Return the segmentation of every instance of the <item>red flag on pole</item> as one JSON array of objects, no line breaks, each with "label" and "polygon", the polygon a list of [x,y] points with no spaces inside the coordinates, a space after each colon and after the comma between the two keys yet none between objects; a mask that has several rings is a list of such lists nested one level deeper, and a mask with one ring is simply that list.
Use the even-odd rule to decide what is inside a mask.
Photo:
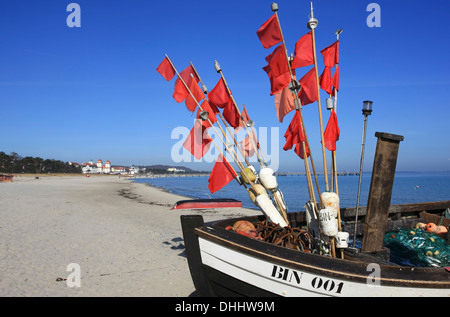
[{"label": "red flag on pole", "polygon": [[282,123],[285,116],[291,111],[295,109],[295,107],[293,95],[291,91],[290,91],[288,87],[285,87],[275,95],[275,106],[278,120]]},{"label": "red flag on pole", "polygon": [[290,74],[283,45],[279,45],[273,52],[266,57],[266,60],[269,64],[262,68],[265,70],[268,75],[270,80],[271,86],[271,95],[273,95],[280,91],[283,88],[288,86],[291,80]]},{"label": "red flag on pole", "polygon": [[244,127],[244,123],[247,123],[250,119],[247,111],[245,105],[243,105],[243,111],[241,111],[241,116],[242,120],[239,121],[239,126],[236,128],[235,129],[234,134],[236,134]]},{"label": "red flag on pole", "polygon": [[225,85],[223,78],[220,78],[218,82],[214,88],[208,93],[208,96],[210,103],[217,107],[221,108],[225,108],[229,102],[231,98]]},{"label": "red flag on pole", "polygon": [[256,150],[255,149],[253,145],[255,143],[258,148],[259,148],[259,144],[257,143],[256,138],[255,132],[252,127],[252,129],[249,134],[242,142],[241,140],[240,145],[244,152],[244,155],[248,157],[252,157],[255,153]]},{"label": "red flag on pole", "polygon": [[324,133],[324,144],[326,148],[330,151],[335,151],[336,149],[336,142],[339,140],[340,130],[338,126],[337,117],[335,112],[332,108],[331,112],[330,117],[325,130]]},{"label": "red flag on pole", "polygon": [[185,100],[189,93],[188,92],[185,86],[179,78],[176,79],[175,84],[174,90],[173,97],[178,103],[180,103],[184,100]]},{"label": "red flag on pole", "polygon": [[[191,91],[192,95],[189,92],[185,100],[186,107],[187,107],[189,111],[194,112],[197,106],[197,104],[200,104],[201,100],[205,98],[203,92],[196,81],[195,80],[191,80],[190,82],[189,89]],[[194,98],[192,97],[193,94]]]},{"label": "red flag on pole", "polygon": [[296,144],[295,152],[304,160],[304,156],[302,142],[305,142],[306,147],[307,151],[307,155],[309,156],[309,150],[304,133],[303,132],[303,127],[301,123],[300,116],[299,112],[297,110],[284,136],[286,140],[286,145],[282,148],[286,151],[290,150]]},{"label": "red flag on pole", "polygon": [[[178,103],[180,103],[184,100],[185,100],[189,93],[182,81],[181,81],[179,77],[175,82],[175,86],[174,90],[173,97]],[[196,75],[196,74],[191,65],[190,65],[180,73],[180,76],[183,80],[187,87],[190,87],[191,81],[195,80],[198,84],[199,80],[199,79]]]},{"label": "red flag on pole", "polygon": [[[296,144],[294,151],[301,159],[304,159],[305,157],[304,153],[303,146],[301,143],[297,143],[299,144]],[[306,142],[305,141],[305,146],[307,154],[307,156],[308,158],[310,154],[308,146]]]},{"label": "red flag on pole", "polygon": [[[331,81],[331,85],[335,88],[336,88],[337,91],[339,91],[339,68],[337,65],[336,70],[333,76]],[[334,93],[334,90],[333,91]]]},{"label": "red flag on pole", "polygon": [[240,123],[240,117],[234,104],[233,100],[230,98],[222,113],[223,116],[226,121],[234,128],[235,128],[239,127]]},{"label": "red flag on pole", "polygon": [[336,63],[337,65],[339,62],[339,41],[337,41],[332,44],[321,51],[322,54],[324,59],[324,65],[330,67],[334,67]]},{"label": "red flag on pole", "polygon": [[157,68],[156,70],[168,81],[169,81],[173,78],[176,73],[174,69],[169,61],[167,57],[165,57],[161,63]]},{"label": "red flag on pole", "polygon": [[280,29],[278,23],[275,13],[257,30],[257,34],[264,48],[268,49],[269,48],[276,44],[281,42],[282,40]]},{"label": "red flag on pole", "polygon": [[222,188],[230,182],[237,176],[230,164],[225,159],[222,154],[220,154],[215,164],[208,180],[208,187],[212,193],[216,192]]},{"label": "red flag on pole", "polygon": [[201,120],[195,120],[194,126],[192,129],[183,145],[183,147],[189,151],[195,158],[200,159],[208,152],[210,144],[211,144],[212,140],[209,136],[207,132],[207,128],[202,124]]},{"label": "red flag on pole", "polygon": [[[218,113],[218,112],[217,108],[213,107],[209,104],[207,100],[204,100],[201,105],[201,107],[203,110],[208,112],[208,117],[212,124],[214,124],[217,120],[216,113]],[[202,121],[202,123],[206,128],[208,128],[212,125],[210,125],[208,120]],[[200,111],[200,106],[197,111],[197,115],[196,118],[199,119],[201,110]]]},{"label": "red flag on pole", "polygon": [[329,66],[325,66],[325,68],[321,76],[320,77],[320,83],[321,89],[325,91],[329,94],[332,94],[331,81],[332,80],[331,75],[331,69]]},{"label": "red flag on pole", "polygon": [[299,95],[301,102],[302,105],[306,105],[314,102],[318,100],[318,96],[315,67],[314,69],[314,67],[300,79],[301,89]]},{"label": "red flag on pole", "polygon": [[310,31],[298,40],[295,46],[294,54],[294,58],[292,64],[292,69],[308,66],[314,64],[313,45],[312,36],[312,32]]}]

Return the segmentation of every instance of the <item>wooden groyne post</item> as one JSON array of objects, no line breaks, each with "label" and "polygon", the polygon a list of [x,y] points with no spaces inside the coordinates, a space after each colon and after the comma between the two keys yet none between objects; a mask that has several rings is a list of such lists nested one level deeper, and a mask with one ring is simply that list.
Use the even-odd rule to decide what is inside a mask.
[{"label": "wooden groyne post", "polygon": [[383,250],[384,237],[388,221],[388,217],[397,159],[400,140],[403,141],[404,137],[402,136],[388,133],[376,132],[375,135],[378,139],[377,144],[372,173],[367,209],[366,219],[364,227],[364,233],[362,247],[362,252],[375,252]]}]

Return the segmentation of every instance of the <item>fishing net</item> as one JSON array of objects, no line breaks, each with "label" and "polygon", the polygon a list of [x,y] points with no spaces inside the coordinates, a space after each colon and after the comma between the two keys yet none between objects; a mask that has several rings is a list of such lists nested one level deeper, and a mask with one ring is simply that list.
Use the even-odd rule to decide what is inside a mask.
[{"label": "fishing net", "polygon": [[386,233],[384,241],[386,247],[390,249],[391,261],[397,264],[407,266],[430,267],[445,267],[450,265],[450,246],[446,241],[446,240],[436,234],[425,231],[421,229],[401,229],[397,232],[390,232]]}]

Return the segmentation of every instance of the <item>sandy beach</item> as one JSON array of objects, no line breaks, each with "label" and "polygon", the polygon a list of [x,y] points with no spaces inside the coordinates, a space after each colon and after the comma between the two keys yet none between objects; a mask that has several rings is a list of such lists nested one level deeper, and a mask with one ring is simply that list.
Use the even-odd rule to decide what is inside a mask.
[{"label": "sandy beach", "polygon": [[[184,251],[184,244],[180,221],[180,214],[202,214],[206,221],[246,215],[259,215],[260,211],[241,208],[198,210],[170,210],[175,202],[186,198],[168,193],[160,189],[114,176],[39,176],[38,180],[33,176],[15,176],[13,183],[0,183],[1,212],[0,229],[0,297],[40,296],[59,297],[88,296],[128,296],[179,297],[196,296]],[[66,280],[74,271],[66,269],[71,262],[80,266],[80,287],[75,286],[69,287]]]}]

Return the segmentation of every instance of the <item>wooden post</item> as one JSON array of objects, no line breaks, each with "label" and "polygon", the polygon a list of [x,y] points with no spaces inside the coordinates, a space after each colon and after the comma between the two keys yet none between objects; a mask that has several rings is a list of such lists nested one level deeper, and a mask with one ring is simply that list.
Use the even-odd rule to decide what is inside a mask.
[{"label": "wooden post", "polygon": [[376,132],[375,135],[378,139],[377,144],[372,173],[367,209],[366,219],[364,227],[364,233],[362,247],[362,252],[375,252],[383,250],[384,237],[387,225],[389,209],[394,179],[399,146],[400,141],[403,141],[403,136],[386,133]]}]

